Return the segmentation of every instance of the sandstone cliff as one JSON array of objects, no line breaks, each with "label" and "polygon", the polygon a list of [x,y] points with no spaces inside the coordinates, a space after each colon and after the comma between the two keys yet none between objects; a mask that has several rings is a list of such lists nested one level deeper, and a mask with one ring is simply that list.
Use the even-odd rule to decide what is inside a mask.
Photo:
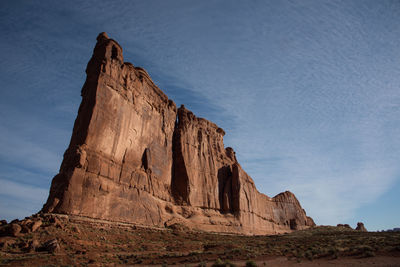
[{"label": "sandstone cliff", "polygon": [[313,226],[314,222],[306,214],[293,194],[287,191],[272,198],[258,192],[253,181],[242,169],[236,159],[233,149],[224,147],[223,141],[224,131],[212,122],[197,117],[183,106],[177,109],[175,103],[166,96],[152,81],[146,71],[123,61],[122,49],[119,44],[103,33],[98,36],[93,55],[86,68],[87,78],[82,89],[82,100],[75,123],[71,140],[58,174],[53,178],[49,198],[41,211],[46,212],[60,213],[153,226],[167,226],[175,223],[179,223],[202,230],[251,234],[264,234],[284,232]]}]

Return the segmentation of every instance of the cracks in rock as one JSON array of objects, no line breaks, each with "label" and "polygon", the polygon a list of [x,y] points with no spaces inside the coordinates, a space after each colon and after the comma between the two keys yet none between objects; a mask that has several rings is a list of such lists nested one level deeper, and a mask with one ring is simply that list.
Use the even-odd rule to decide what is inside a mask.
[{"label": "cracks in rock", "polygon": [[119,181],[118,179],[119,183],[121,180],[123,169],[125,163],[125,159],[127,151],[127,147],[124,152],[124,153],[121,166],[119,176]]},{"label": "cracks in rock", "polygon": [[247,191],[246,190],[242,190],[244,191],[247,202],[248,210],[250,210],[250,202],[249,198],[247,194]]}]

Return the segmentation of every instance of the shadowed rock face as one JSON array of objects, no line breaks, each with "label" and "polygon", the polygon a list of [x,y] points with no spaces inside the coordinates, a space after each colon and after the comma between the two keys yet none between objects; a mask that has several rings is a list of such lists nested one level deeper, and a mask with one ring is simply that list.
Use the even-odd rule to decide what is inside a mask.
[{"label": "shadowed rock face", "polygon": [[53,178],[49,198],[41,211],[74,215],[153,226],[164,226],[179,223],[202,230],[251,234],[267,234],[307,228],[314,225],[312,219],[307,216],[294,195],[288,191],[271,198],[258,192],[252,179],[243,171],[236,158],[232,148],[224,148],[223,139],[225,132],[212,122],[197,117],[183,106],[177,109],[175,103],[166,96],[152,81],[146,71],[123,61],[122,49],[119,44],[103,33],[98,36],[93,55],[86,68],[87,78],[82,89],[82,100],[75,123],[69,147],[66,151],[59,173]]}]

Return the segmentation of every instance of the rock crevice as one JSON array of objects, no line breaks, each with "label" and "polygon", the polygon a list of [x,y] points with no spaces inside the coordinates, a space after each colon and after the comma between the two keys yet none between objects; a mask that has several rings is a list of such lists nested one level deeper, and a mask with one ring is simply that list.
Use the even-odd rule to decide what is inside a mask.
[{"label": "rock crevice", "polygon": [[162,226],[173,223],[180,223],[190,227],[208,231],[227,232],[250,234],[269,234],[307,228],[314,225],[312,219],[307,216],[294,195],[289,192],[281,193],[272,199],[258,192],[253,181],[243,170],[238,162],[232,147],[225,148],[223,142],[224,131],[215,124],[205,119],[199,118],[183,106],[179,108],[155,85],[146,71],[123,61],[122,47],[104,33],[98,35],[96,47],[86,69],[87,77],[82,90],[82,100],[75,123],[69,147],[66,151],[59,172],[53,179],[48,200],[42,210],[46,212],[60,213],[153,226]]}]

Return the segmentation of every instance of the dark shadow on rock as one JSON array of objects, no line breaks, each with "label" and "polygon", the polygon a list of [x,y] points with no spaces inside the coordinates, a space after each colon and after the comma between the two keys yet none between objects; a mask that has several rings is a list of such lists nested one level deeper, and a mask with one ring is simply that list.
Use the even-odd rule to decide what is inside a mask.
[{"label": "dark shadow on rock", "polygon": [[232,175],[231,166],[222,166],[218,171],[218,182],[219,196],[219,200],[220,208],[222,213],[233,213],[232,196]]}]

